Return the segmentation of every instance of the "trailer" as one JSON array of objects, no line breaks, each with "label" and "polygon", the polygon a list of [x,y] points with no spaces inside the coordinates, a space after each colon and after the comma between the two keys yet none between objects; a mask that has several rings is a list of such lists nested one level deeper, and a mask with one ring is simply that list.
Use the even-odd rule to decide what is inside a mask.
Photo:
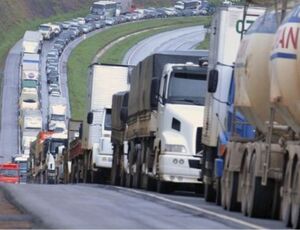
[{"label": "trailer", "polygon": [[111,124],[112,95],[119,91],[127,90],[129,86],[128,79],[128,66],[116,65],[93,64],[90,68],[88,80],[88,92],[89,92],[86,103],[86,118],[83,122],[82,133],[82,139],[77,141],[76,144],[72,145],[71,152],[75,152],[77,154],[71,154],[72,168],[72,181],[97,182],[104,182],[108,180],[110,176],[110,172],[112,164]]},{"label": "trailer", "polygon": [[22,45],[22,52],[25,53],[30,53],[37,54],[41,52],[42,48],[42,42],[43,38],[39,31],[26,31],[23,38]]}]

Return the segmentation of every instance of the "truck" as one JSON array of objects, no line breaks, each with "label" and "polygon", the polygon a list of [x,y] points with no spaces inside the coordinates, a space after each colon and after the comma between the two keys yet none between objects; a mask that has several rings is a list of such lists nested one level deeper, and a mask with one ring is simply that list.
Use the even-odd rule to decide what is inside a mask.
[{"label": "truck", "polygon": [[54,29],[50,23],[44,23],[46,24],[41,24],[39,27],[39,31],[42,36],[44,40],[50,40],[54,38],[56,34],[55,33]]},{"label": "truck", "polygon": [[58,133],[46,131],[41,131],[38,135],[36,140],[31,143],[30,154],[30,177],[33,182],[44,184],[54,184],[62,182],[58,176],[62,173],[58,170],[61,168],[61,164],[63,164],[64,157],[63,155],[65,150],[67,146],[67,139],[68,137],[66,133]]},{"label": "truck", "polygon": [[[220,78],[219,83],[215,93],[208,93],[205,100],[204,126],[202,134],[203,154],[203,167],[204,199],[209,202],[216,201],[219,205],[222,195],[220,186],[222,176],[219,169],[223,162],[221,157],[225,154],[226,145],[231,133],[229,129],[232,128],[231,122],[233,114],[233,108],[231,106],[233,102],[235,85],[233,74],[233,69],[241,38],[245,32],[265,10],[264,8],[254,7],[248,8],[246,16],[244,13],[244,6],[224,6],[217,9],[212,21],[210,39],[210,53],[208,63],[209,75],[209,79],[214,79],[210,76],[216,76]],[[249,128],[248,132],[244,134],[251,136],[251,127],[245,125],[244,129]],[[208,86],[210,88],[210,83],[214,86],[213,82],[209,81]],[[222,36],[229,33],[232,36]],[[244,119],[240,116],[241,123]]]},{"label": "truck", "polygon": [[49,96],[49,103],[48,110],[49,108],[48,115],[48,130],[52,131],[57,130],[55,131],[66,132],[67,130],[67,118],[68,120],[67,111],[67,102],[65,97],[57,97]]},{"label": "truck", "polygon": [[24,87],[21,92],[19,100],[19,106],[20,110],[24,110],[29,109],[36,110],[40,108],[39,96],[38,89],[34,87],[30,88]]},{"label": "truck", "polygon": [[20,180],[20,184],[26,184],[28,181],[28,176],[27,178],[28,172],[28,167],[29,161],[28,163],[29,155],[20,154],[22,155],[17,155],[13,157],[12,158],[12,163],[18,164],[19,166],[19,172]]},{"label": "truck", "polygon": [[0,166],[0,183],[4,183],[19,184],[20,180],[19,169],[19,165],[15,163],[1,163]]},{"label": "truck", "polygon": [[19,121],[20,125],[21,153],[25,155],[25,156],[29,156],[31,142],[32,142],[37,139],[36,138],[39,132],[43,129],[42,116],[42,115],[40,110],[22,110],[20,113]]},{"label": "truck", "polygon": [[43,39],[41,33],[37,31],[26,31],[23,37],[22,46],[22,52],[25,53],[31,53],[36,54],[41,52],[42,48],[42,41]]},{"label": "truck", "polygon": [[[199,117],[204,117],[204,103],[207,81],[207,51],[181,52],[164,52],[151,55],[140,62],[131,72],[130,78],[131,84],[128,96],[124,96],[124,102],[113,105],[113,113],[119,111],[119,114],[114,114],[112,123],[114,134],[120,134],[112,137],[114,153],[113,158],[113,174],[114,181],[121,181],[122,185],[129,187],[152,189],[165,193],[173,191],[179,185],[190,187],[198,193],[201,189],[201,172],[199,160],[202,155],[201,135],[203,124]],[[121,121],[125,123],[123,127],[124,133],[122,133]],[[119,139],[124,141],[114,141]]]},{"label": "truck", "polygon": [[90,67],[88,78],[88,95],[86,101],[86,118],[83,122],[82,127],[82,139],[73,142],[70,152],[70,161],[72,161],[72,181],[97,182],[105,182],[109,179],[112,163],[112,158],[111,129],[111,118],[112,96],[119,91],[127,90],[129,86],[128,74],[129,68],[128,66],[119,65],[95,64]]},{"label": "truck", "polygon": [[175,6],[174,4],[174,8],[178,10],[195,9],[199,9],[201,5],[201,2],[203,1],[197,0],[184,0],[180,1],[176,1]]},{"label": "truck", "polygon": [[24,53],[22,57],[20,72],[21,74],[21,79],[24,80],[33,80],[38,82],[39,81],[40,71],[40,55],[38,54],[34,54]]},{"label": "truck", "polygon": [[[260,217],[279,218],[283,220],[287,227],[300,228],[299,175],[300,167],[299,160],[299,113],[297,106],[299,99],[298,53],[299,33],[300,20],[299,15],[300,9],[299,5],[293,5],[289,8],[286,1],[282,1],[282,5],[275,10],[266,12],[263,16],[257,19],[245,34],[239,45],[234,67],[234,79],[235,83],[233,105],[235,110],[244,116],[245,120],[255,129],[255,135],[251,137],[247,136],[241,137],[234,131],[226,144],[219,137],[214,153],[212,148],[205,152],[211,158],[210,165],[216,166],[215,171],[221,172],[221,205],[230,210],[240,211],[245,215],[252,217]],[[224,71],[212,68],[209,76],[208,99],[216,98],[221,101],[217,96],[218,90],[224,90],[223,86]],[[234,126],[240,125],[233,115],[231,121]],[[209,117],[214,117],[215,113],[210,113]],[[211,127],[218,124],[209,123]],[[218,75],[222,76],[218,82]]]}]

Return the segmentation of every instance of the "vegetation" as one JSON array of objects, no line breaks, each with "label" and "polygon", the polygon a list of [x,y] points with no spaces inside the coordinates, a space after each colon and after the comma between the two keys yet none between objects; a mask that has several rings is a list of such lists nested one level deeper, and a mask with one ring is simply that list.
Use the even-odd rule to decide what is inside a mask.
[{"label": "vegetation", "polygon": [[[198,17],[188,17],[184,18],[171,18],[163,20],[159,19],[155,19],[137,23],[130,23],[128,24],[115,26],[100,33],[86,40],[74,49],[68,61],[68,79],[69,93],[72,117],[74,119],[82,119],[84,115],[87,83],[87,69],[98,52],[98,51],[102,49],[107,45],[119,38],[139,31],[161,27],[180,27],[198,24],[207,24],[211,21],[208,17],[203,19],[202,22]],[[124,49],[123,52],[114,54],[112,58],[118,61],[120,60],[120,56],[124,55]]]},{"label": "vegetation", "polygon": [[204,39],[204,40],[198,44],[199,45],[195,48],[198,49],[209,49],[210,41],[210,36],[207,32]]}]

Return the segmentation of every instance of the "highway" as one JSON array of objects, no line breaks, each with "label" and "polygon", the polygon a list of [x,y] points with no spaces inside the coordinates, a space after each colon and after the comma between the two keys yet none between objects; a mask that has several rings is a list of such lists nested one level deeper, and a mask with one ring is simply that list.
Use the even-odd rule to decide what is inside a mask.
[{"label": "highway", "polygon": [[163,51],[185,51],[189,50],[193,48],[200,42],[204,39],[206,31],[203,26],[195,26],[193,27],[184,28],[171,31],[164,32],[150,37],[140,42],[130,49],[126,54],[123,60],[123,64],[134,65],[148,56],[152,53]]},{"label": "highway", "polygon": [[[34,217],[40,224],[40,228],[137,228],[141,229],[158,228],[178,229],[205,228],[211,229],[220,228],[224,229],[231,228],[284,228],[283,222],[277,221],[246,218],[241,213],[230,213],[213,204],[206,203],[203,199],[188,192],[182,192],[178,191],[173,194],[165,195],[146,191],[109,186],[84,184],[74,185],[36,185],[32,184],[18,185],[7,185],[2,186],[13,202]],[[18,80],[18,66],[20,54],[20,45],[16,44],[10,52],[6,64],[5,72],[2,123],[0,142],[5,148],[1,147],[1,155],[6,154],[7,159],[18,150],[17,128]],[[167,32],[153,36],[139,43],[129,51],[125,58],[124,63],[133,65],[137,63],[146,56],[153,52],[171,50],[186,50],[191,49],[204,38],[205,30],[199,26],[192,28],[188,28]],[[68,45],[62,56],[60,65],[62,90],[64,96],[68,96],[66,66],[68,57],[72,50],[84,38],[79,38]],[[47,91],[45,79],[45,74],[42,74],[42,88],[43,100],[47,100]],[[44,46],[43,57],[47,52],[52,43],[46,42]],[[47,114],[47,102],[42,102],[43,115]]]}]

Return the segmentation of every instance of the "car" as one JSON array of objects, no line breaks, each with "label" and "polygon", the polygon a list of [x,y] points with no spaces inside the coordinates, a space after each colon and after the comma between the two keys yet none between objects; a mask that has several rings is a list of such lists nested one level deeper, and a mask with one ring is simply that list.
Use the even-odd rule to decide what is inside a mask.
[{"label": "car", "polygon": [[95,21],[93,22],[97,30],[98,29],[105,27],[105,22],[103,21]]},{"label": "car", "polygon": [[59,58],[59,54],[57,50],[55,49],[51,49],[48,53],[46,57],[47,61],[49,59],[58,59]]},{"label": "car", "polygon": [[47,77],[48,76],[52,74],[58,73],[58,65],[47,65],[46,70]]},{"label": "car", "polygon": [[50,92],[49,93],[50,95],[56,97],[60,97],[61,95],[61,91],[58,89],[53,88],[53,90],[52,88]]},{"label": "car", "polygon": [[90,32],[90,28],[87,24],[83,26],[82,27],[83,33],[85,33],[85,34]]},{"label": "car", "polygon": [[47,75],[47,83],[48,85],[55,84],[59,84],[59,77],[60,77],[58,73],[59,72],[51,72],[51,73]]},{"label": "car", "polygon": [[62,21],[62,26],[64,30],[68,29],[71,25],[72,24],[68,21],[64,21],[63,23]]},{"label": "car", "polygon": [[73,26],[71,27],[67,30],[75,34],[76,38],[77,37],[80,35],[80,31],[81,30],[77,29],[78,28]]},{"label": "car", "polygon": [[114,18],[106,18],[105,20],[105,24],[109,26],[111,26],[115,24],[116,22]]},{"label": "car", "polygon": [[80,25],[84,25],[86,22],[84,18],[83,17],[79,17],[75,19]]},{"label": "car", "polygon": [[49,95],[51,91],[51,90],[55,89],[59,89],[59,84],[57,83],[53,83],[49,85],[48,89]]}]

